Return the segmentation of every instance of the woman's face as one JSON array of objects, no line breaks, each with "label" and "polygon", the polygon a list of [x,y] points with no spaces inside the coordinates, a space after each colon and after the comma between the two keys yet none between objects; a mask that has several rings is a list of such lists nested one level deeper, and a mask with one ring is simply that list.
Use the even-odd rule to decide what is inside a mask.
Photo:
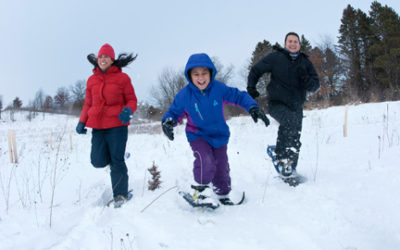
[{"label": "woman's face", "polygon": [[103,71],[105,71],[112,65],[113,61],[109,56],[106,55],[102,55],[98,57],[97,62],[99,66],[99,68]]},{"label": "woman's face", "polygon": [[209,83],[211,78],[209,69],[204,67],[198,67],[194,68],[190,71],[192,83],[198,88],[201,90],[202,90],[206,89]]},{"label": "woman's face", "polygon": [[300,49],[300,45],[298,37],[294,35],[288,35],[285,42],[285,48],[289,50],[290,53],[297,53]]}]

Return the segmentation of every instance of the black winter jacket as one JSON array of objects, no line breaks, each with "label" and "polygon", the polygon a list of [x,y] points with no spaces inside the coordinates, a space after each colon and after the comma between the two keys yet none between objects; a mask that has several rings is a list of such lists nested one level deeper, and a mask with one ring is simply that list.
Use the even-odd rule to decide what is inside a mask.
[{"label": "black winter jacket", "polygon": [[268,101],[277,101],[285,104],[290,108],[294,110],[302,107],[306,99],[306,91],[315,92],[320,86],[318,76],[308,56],[301,52],[294,61],[288,51],[274,46],[275,51],[265,57],[251,68],[248,77],[247,89],[255,89],[259,79],[263,74],[268,72],[271,73],[271,80],[267,87]]}]

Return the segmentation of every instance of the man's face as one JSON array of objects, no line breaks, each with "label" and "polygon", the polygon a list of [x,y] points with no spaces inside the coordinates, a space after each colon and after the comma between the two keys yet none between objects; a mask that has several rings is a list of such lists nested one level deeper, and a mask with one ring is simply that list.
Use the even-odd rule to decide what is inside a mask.
[{"label": "man's face", "polygon": [[211,77],[209,69],[204,67],[195,67],[197,68],[193,68],[190,72],[192,82],[195,86],[201,90],[205,90],[210,82]]},{"label": "man's face", "polygon": [[290,53],[297,53],[300,49],[300,45],[298,37],[294,35],[288,35],[285,42],[285,48],[289,50]]}]

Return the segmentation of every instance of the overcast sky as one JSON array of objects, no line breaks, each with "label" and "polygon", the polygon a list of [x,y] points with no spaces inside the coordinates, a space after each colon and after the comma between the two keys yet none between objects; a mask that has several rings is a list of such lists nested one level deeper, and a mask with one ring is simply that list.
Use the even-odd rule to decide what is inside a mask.
[{"label": "overcast sky", "polygon": [[[348,1],[338,0],[333,1],[311,0],[306,1],[294,0],[281,1],[253,0],[234,1],[210,0],[199,1],[171,0],[146,1],[126,0],[105,1],[101,0],[18,0],[12,1],[0,0],[0,46],[2,57],[0,71],[0,95],[3,99],[3,106],[9,105],[16,96],[22,99],[24,105],[33,100],[35,93],[40,89],[53,97],[59,87],[67,87],[79,80],[86,80],[91,74],[92,67],[86,59],[87,54],[96,53],[105,42],[110,43],[117,54],[124,52],[138,53],[138,59],[123,70],[130,75],[139,101],[150,101],[150,88],[157,85],[157,77],[167,67],[177,70],[183,69],[189,56],[194,53],[204,52],[219,59],[222,64],[227,66],[232,64],[235,68],[237,87],[245,89],[245,80],[239,75],[247,65],[257,43],[263,40],[282,43],[285,34],[291,30],[306,36],[314,46],[329,37],[336,44],[343,9],[349,4],[366,12],[370,10],[371,0]],[[378,1],[392,8],[400,14],[400,0]]]}]

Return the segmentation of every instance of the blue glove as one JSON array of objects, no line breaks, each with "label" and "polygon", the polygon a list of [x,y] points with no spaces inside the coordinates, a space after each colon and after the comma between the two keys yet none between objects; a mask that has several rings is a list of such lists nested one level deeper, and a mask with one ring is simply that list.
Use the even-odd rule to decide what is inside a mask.
[{"label": "blue glove", "polygon": [[78,134],[85,134],[87,133],[87,129],[85,129],[85,123],[81,122],[80,122],[77,124],[76,131]]},{"label": "blue glove", "polygon": [[124,107],[119,115],[119,120],[123,123],[121,124],[125,124],[129,122],[131,118],[132,112],[131,108],[127,107],[125,107],[125,109]]}]

